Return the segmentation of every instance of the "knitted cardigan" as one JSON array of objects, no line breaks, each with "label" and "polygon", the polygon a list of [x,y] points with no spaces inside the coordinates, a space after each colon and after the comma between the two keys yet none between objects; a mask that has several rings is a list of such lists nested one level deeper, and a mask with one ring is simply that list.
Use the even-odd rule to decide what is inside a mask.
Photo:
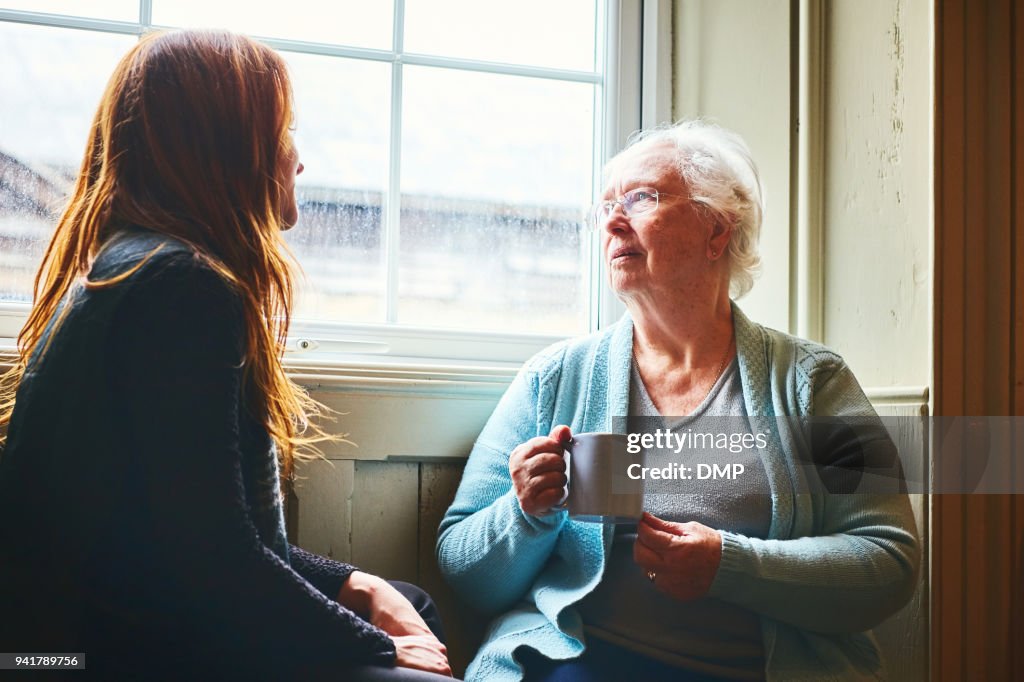
[{"label": "knitted cardigan", "polygon": [[[519,680],[523,672],[513,657],[517,647],[530,646],[552,659],[576,658],[585,648],[582,621],[573,607],[601,581],[615,526],[573,521],[563,512],[539,519],[523,514],[512,487],[507,462],[513,447],[565,423],[573,432],[612,431],[627,413],[633,321],[627,316],[604,332],[559,343],[539,353],[522,368],[477,439],[453,503],[441,522],[437,551],[440,570],[461,595],[486,612],[500,613],[466,674],[466,680]],[[760,451],[771,489],[772,516],[767,540],[723,531],[721,563],[708,595],[755,611],[760,616],[768,680],[883,679],[883,662],[870,630],[905,605],[914,592],[921,552],[907,495],[831,495],[822,493],[820,482],[808,480],[808,469],[798,464],[810,460],[809,445],[797,430],[771,428],[775,419],[762,419],[759,431],[771,432],[767,448]],[[735,305],[732,306],[737,355],[747,414],[755,427],[759,419],[780,415],[875,417],[874,411],[844,360],[827,348],[751,323]]]}]

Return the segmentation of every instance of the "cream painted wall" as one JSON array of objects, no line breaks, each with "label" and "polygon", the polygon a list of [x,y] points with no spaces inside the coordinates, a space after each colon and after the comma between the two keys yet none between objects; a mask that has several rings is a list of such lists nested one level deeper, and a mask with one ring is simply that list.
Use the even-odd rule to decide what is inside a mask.
[{"label": "cream painted wall", "polygon": [[931,265],[932,197],[931,3],[926,0],[873,0],[869,2],[825,2],[825,52],[824,341],[840,351],[863,384],[872,386],[929,385],[931,368]]},{"label": "cream painted wall", "polygon": [[762,237],[763,272],[752,290],[740,303],[746,313],[758,322],[785,331],[791,326],[788,299],[791,278],[789,238],[790,190],[790,55],[789,2],[784,0],[682,0],[674,4],[674,119],[705,117],[742,135],[749,145],[762,177],[767,205]]},{"label": "cream painted wall", "polygon": [[[925,388],[930,382],[931,202],[931,9],[928,0],[873,0],[869,2],[821,2],[821,52],[810,57],[822,65],[820,120],[812,120],[823,143],[821,168],[811,169],[822,186],[821,256],[821,340],[843,354],[864,386]],[[760,322],[782,329],[791,329],[795,274],[795,221],[790,218],[799,200],[794,190],[796,147],[795,123],[798,97],[795,11],[783,0],[682,0],[674,4],[674,117],[706,116],[742,134],[750,144],[767,186],[768,208],[762,242],[764,273],[742,305]]]}]

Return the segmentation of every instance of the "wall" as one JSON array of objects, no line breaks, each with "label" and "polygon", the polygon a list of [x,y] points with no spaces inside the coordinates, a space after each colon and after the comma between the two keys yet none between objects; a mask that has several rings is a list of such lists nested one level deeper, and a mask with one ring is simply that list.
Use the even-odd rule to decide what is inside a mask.
[{"label": "wall", "polygon": [[788,295],[792,273],[789,241],[791,177],[790,169],[792,116],[790,98],[790,12],[787,0],[761,0],[752,3],[741,0],[685,0],[675,3],[674,92],[674,119],[704,117],[741,134],[747,141],[761,173],[767,207],[762,236],[763,273],[752,291],[740,302],[747,314],[762,324],[786,331],[790,326]]},{"label": "wall", "polygon": [[[1012,0],[941,0],[936,3],[936,190],[934,383],[936,415],[1024,415],[1024,222],[1024,6]],[[1024,679],[1024,496],[1024,470],[1018,429],[1016,458],[997,458],[1001,480],[1012,494],[937,495],[933,503],[933,680]]]},{"label": "wall", "polygon": [[440,520],[453,498],[472,444],[515,372],[509,369],[386,368],[355,365],[315,371],[305,367],[302,380],[314,397],[339,413],[331,431],[347,434],[348,440],[324,448],[327,459],[297,465],[298,480],[287,510],[290,539],[306,549],[342,561],[387,578],[414,582],[428,591],[440,608],[448,637],[449,658],[457,675],[464,670],[482,639],[487,623],[469,604],[461,602],[439,575],[434,550]]},{"label": "wall", "polygon": [[[931,46],[932,25],[930,3],[922,0],[876,0],[868,3],[832,2],[823,3],[822,69],[823,186],[822,205],[822,341],[840,351],[863,384],[870,387],[904,387],[903,400],[922,394],[930,382],[931,360],[932,107]],[[876,632],[888,656],[893,679],[926,679],[928,667],[928,571],[926,562],[916,597],[901,615]],[[927,498],[913,495],[914,508],[927,553],[929,532]]]},{"label": "wall", "polygon": [[[743,306],[761,323],[795,331],[794,311],[801,297],[816,293],[798,291],[794,272],[802,255],[791,251],[796,241],[798,205],[805,200],[798,186],[800,97],[818,98],[805,123],[821,141],[823,153],[807,162],[819,183],[820,225],[822,248],[810,257],[819,259],[820,278],[809,285],[822,290],[821,320],[810,335],[841,352],[864,385],[874,387],[913,386],[915,396],[930,382],[931,86],[931,9],[927,0],[876,0],[866,3],[802,3],[817,8],[814,28],[802,27],[795,4],[781,0],[683,0],[676,4],[674,117],[704,116],[738,132],[749,142],[767,188],[768,210],[762,241],[764,274]],[[802,59],[819,75],[811,93],[799,92]],[[801,55],[800,31],[818,31],[815,53]]]},{"label": "wall", "polygon": [[862,3],[826,3],[824,29],[825,99],[824,227],[824,341],[842,353],[863,383],[870,386],[927,386],[930,380],[931,240],[931,34],[930,3],[920,0],[877,1]]},{"label": "wall", "polygon": [[333,460],[308,463],[297,468],[301,479],[289,505],[288,514],[292,541],[309,550],[356,566],[363,570],[391,579],[413,582],[429,592],[440,610],[448,638],[449,658],[457,675],[462,673],[482,640],[488,621],[476,613],[471,605],[460,600],[441,578],[434,553],[438,524],[452,499],[461,476],[463,462],[396,462]]}]

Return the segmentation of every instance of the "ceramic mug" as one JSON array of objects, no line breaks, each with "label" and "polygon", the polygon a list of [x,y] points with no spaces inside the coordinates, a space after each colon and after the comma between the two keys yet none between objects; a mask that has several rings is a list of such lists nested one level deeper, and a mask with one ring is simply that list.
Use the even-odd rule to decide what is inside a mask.
[{"label": "ceramic mug", "polygon": [[640,461],[643,455],[632,455],[627,452],[627,438],[626,434],[604,433],[585,433],[575,435],[565,450],[568,480],[566,494],[556,508],[568,510],[570,517],[581,521],[626,523],[638,521],[643,511],[644,481],[629,478],[627,471],[629,464]]}]

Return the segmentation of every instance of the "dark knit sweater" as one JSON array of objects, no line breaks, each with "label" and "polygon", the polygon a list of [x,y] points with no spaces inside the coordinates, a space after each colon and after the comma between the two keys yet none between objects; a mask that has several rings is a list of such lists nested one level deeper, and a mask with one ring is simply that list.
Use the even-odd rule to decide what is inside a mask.
[{"label": "dark knit sweater", "polygon": [[181,243],[145,230],[131,229],[108,241],[95,262],[88,280],[106,280],[139,266],[125,281],[102,289],[76,285],[62,305],[68,313],[56,332],[49,328],[21,381],[0,472],[0,652],[84,652],[88,671],[72,673],[71,679],[338,679],[343,668],[358,664],[393,664],[395,651],[391,638],[332,600],[354,568],[286,545],[275,459],[268,433],[249,415],[242,386],[243,320],[239,299],[224,281]]}]

